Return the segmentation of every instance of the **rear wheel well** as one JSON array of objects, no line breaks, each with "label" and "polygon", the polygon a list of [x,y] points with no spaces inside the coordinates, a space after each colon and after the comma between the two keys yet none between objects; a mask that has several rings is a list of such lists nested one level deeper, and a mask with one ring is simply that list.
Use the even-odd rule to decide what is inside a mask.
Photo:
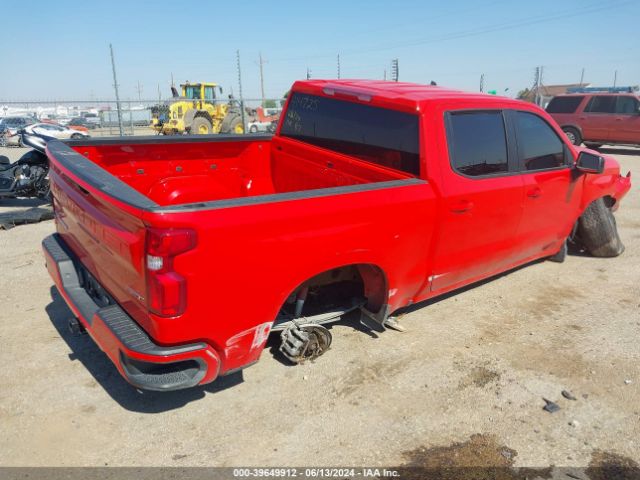
[{"label": "rear wheel well", "polygon": [[366,308],[373,313],[377,313],[385,307],[387,295],[387,282],[385,274],[378,266],[371,264],[352,264],[331,269],[318,274],[305,281],[295,288],[287,298],[282,308],[286,309],[294,304],[304,290],[306,289],[306,299],[302,312],[303,316],[318,314],[328,310],[337,305],[346,303],[354,299],[366,299]]},{"label": "rear wheel well", "polygon": [[194,119],[199,117],[203,117],[207,119],[209,122],[213,123],[212,120],[212,118],[209,112],[205,110],[199,110],[195,112]]}]

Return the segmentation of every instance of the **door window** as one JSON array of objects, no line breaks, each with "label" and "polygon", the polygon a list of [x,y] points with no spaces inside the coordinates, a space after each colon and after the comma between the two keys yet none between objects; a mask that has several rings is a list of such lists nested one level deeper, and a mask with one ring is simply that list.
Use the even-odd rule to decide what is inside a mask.
[{"label": "door window", "polygon": [[450,159],[451,164],[454,170],[464,175],[473,176],[482,176],[508,172],[508,158],[504,119],[501,111],[477,111],[475,112],[467,112],[449,113],[448,127],[447,131]]},{"label": "door window", "polygon": [[586,112],[593,113],[614,113],[616,100],[616,96],[594,96],[589,102],[585,110]]},{"label": "door window", "polygon": [[565,165],[565,155],[564,144],[554,130],[540,117],[532,113],[517,111],[515,114],[515,125],[518,144],[519,155],[525,170],[540,170],[561,167]]},{"label": "door window", "polygon": [[628,96],[619,96],[617,99],[615,113],[623,115],[632,115],[638,113],[638,100],[632,97]]},{"label": "door window", "polygon": [[205,92],[205,100],[210,100],[210,101],[215,99],[215,91],[214,87],[210,86],[207,86],[204,88]]}]

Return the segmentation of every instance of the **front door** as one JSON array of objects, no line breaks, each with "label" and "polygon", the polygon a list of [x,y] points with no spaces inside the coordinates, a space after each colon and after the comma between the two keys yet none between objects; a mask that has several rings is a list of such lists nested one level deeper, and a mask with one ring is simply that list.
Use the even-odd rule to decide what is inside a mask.
[{"label": "front door", "polygon": [[515,167],[512,156],[513,146],[507,140],[504,115],[502,111],[496,110],[483,111],[471,110],[446,113],[449,165],[443,166],[442,195],[444,200],[442,221],[435,253],[433,273],[430,278],[432,291],[442,293],[472,281],[478,280],[500,271],[514,262],[516,255],[516,247],[513,240],[522,214],[523,188],[521,176],[513,173]]},{"label": "front door", "polygon": [[579,179],[571,165],[573,160],[569,148],[553,128],[541,117],[532,112],[515,111],[511,112],[518,145],[518,154],[522,179],[524,183],[524,211],[517,233],[517,241],[521,246],[519,250],[522,260],[536,255],[546,250],[550,255],[556,252],[570,231],[577,211],[580,198]]}]

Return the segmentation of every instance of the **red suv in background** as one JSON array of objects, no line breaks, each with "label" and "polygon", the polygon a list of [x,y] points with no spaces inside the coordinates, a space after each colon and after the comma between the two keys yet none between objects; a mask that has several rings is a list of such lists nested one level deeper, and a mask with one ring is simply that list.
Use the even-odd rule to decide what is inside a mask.
[{"label": "red suv in background", "polygon": [[554,97],[545,109],[557,122],[573,144],[580,145],[583,141],[588,148],[598,148],[603,144],[640,145],[640,99],[635,93],[582,93],[562,95]]}]

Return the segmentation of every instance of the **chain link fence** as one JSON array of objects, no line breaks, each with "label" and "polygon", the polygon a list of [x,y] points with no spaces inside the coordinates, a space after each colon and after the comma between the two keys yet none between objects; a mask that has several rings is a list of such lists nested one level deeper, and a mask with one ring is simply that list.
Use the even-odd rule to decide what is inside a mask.
[{"label": "chain link fence", "polygon": [[85,129],[90,136],[97,137],[120,136],[200,134],[243,134],[273,132],[286,99],[280,98],[270,99],[198,98],[172,97],[154,99],[122,100],[118,103],[114,100],[93,100],[89,99],[40,101],[36,100],[14,101],[0,101],[0,126],[4,119],[15,117],[29,117],[30,121],[57,124],[68,128]]}]

